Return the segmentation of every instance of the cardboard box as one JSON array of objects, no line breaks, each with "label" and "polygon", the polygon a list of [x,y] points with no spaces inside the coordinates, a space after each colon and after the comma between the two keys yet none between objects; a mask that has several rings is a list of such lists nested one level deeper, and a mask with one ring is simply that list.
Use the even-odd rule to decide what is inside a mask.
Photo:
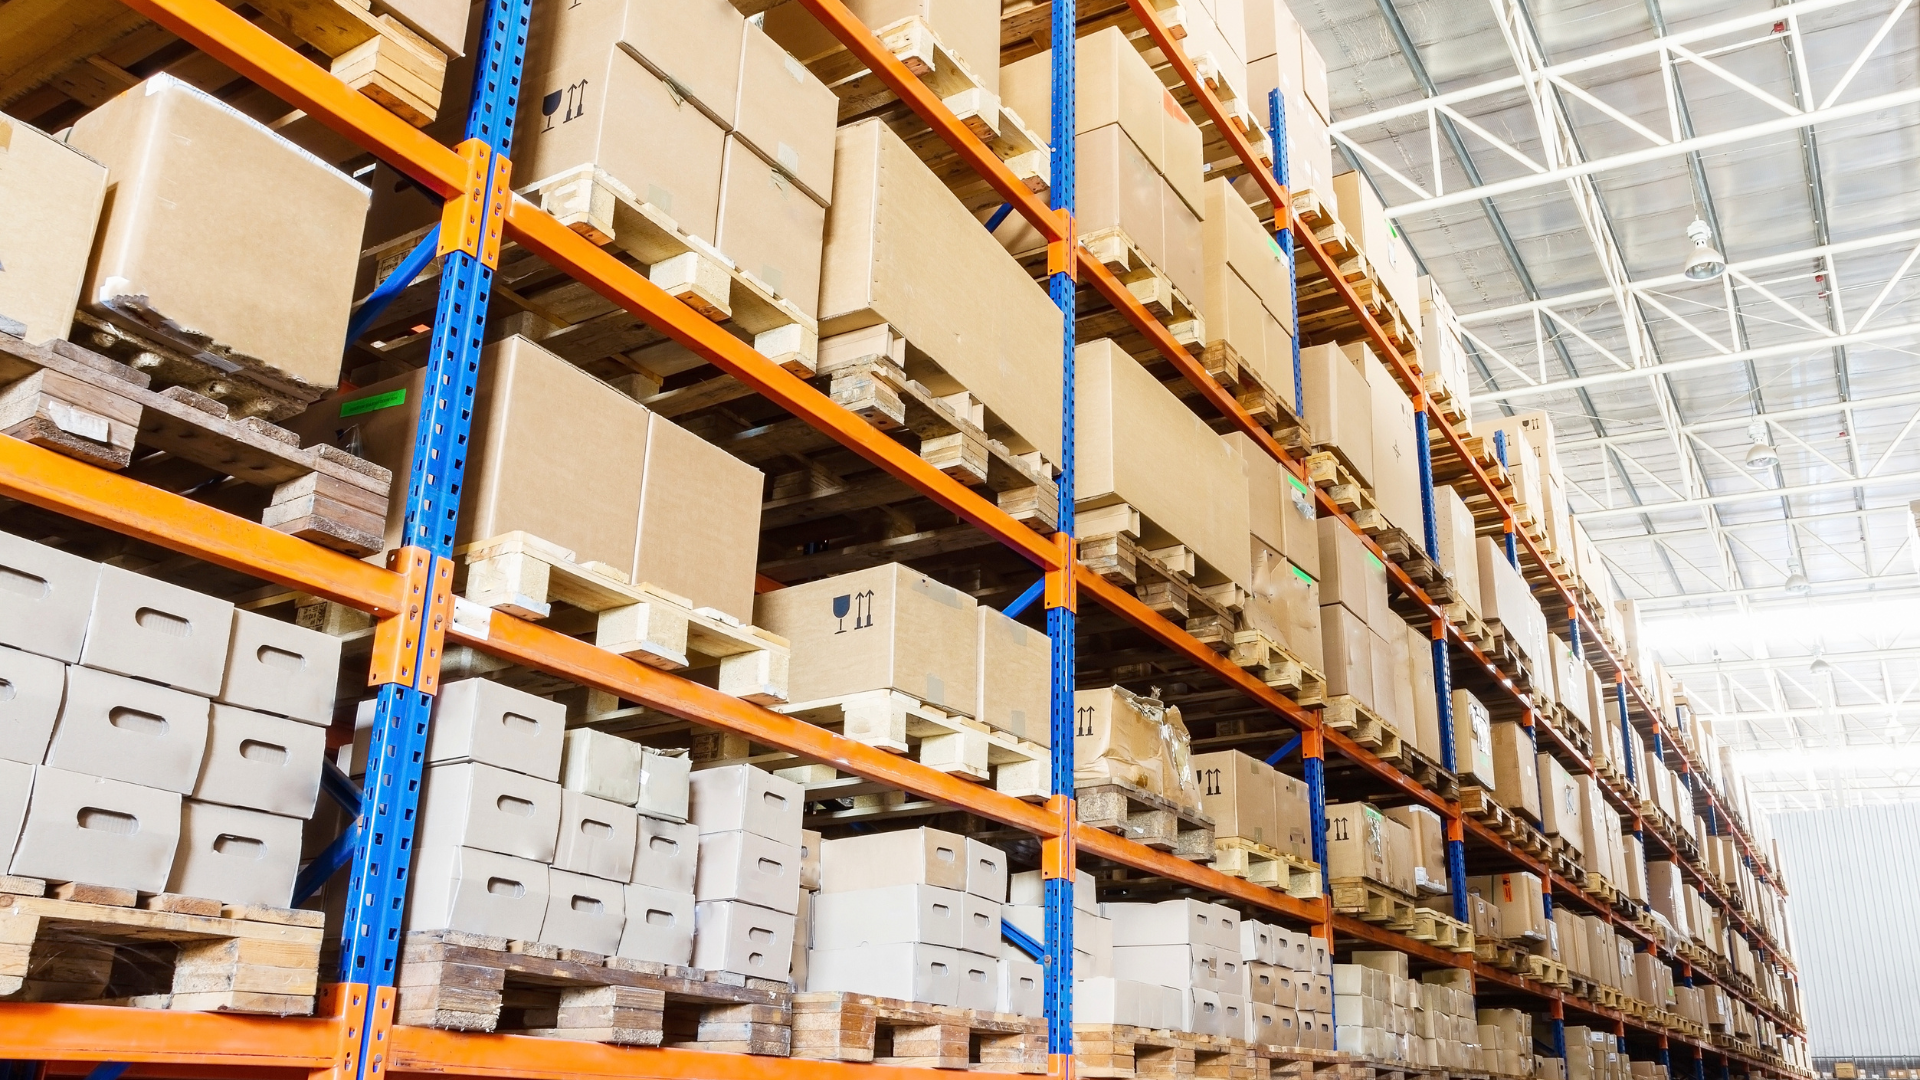
[{"label": "cardboard box", "polygon": [[[1200,209],[1202,164],[1199,140],[1188,139],[1178,125],[1170,123],[1170,113],[1180,113],[1148,61],[1118,27],[1111,27],[1079,38],[1075,47],[1077,135],[1117,124],[1155,168],[1193,208]],[[1052,127],[1052,61],[1050,49],[1024,58],[1000,69],[1001,101],[1037,133],[1050,137]]]},{"label": "cardboard box", "polygon": [[215,899],[238,905],[289,906],[300,861],[301,819],[271,813],[186,799],[181,810],[180,840],[165,891],[182,895]]},{"label": "cardboard box", "polygon": [[966,891],[968,884],[968,847],[964,837],[929,827],[884,833],[876,833],[826,840],[822,846],[822,892],[858,891],[905,884],[924,884],[958,892]]},{"label": "cardboard box", "polygon": [[[823,208],[831,203],[834,140],[839,106],[837,95],[753,22],[745,22],[737,105],[732,134],[778,168]],[[816,291],[805,299],[810,315],[818,300],[818,245],[812,277]]]},{"label": "cardboard box", "polygon": [[548,905],[541,931],[540,942],[561,948],[608,954],[616,952],[622,939],[625,917],[625,884],[554,868],[550,873]]},{"label": "cardboard box", "polygon": [[566,790],[630,807],[639,802],[642,748],[637,742],[591,728],[579,728],[565,732],[560,781]]},{"label": "cardboard box", "polygon": [[1317,581],[1320,575],[1320,548],[1316,524],[1317,511],[1312,490],[1280,466],[1275,460],[1243,433],[1235,431],[1221,437],[1239,458],[1247,481],[1250,528],[1253,536]]},{"label": "cardboard box", "polygon": [[1330,517],[1316,520],[1316,530],[1319,541],[1321,574],[1319,579],[1322,607],[1339,603],[1363,623],[1376,628],[1403,622],[1389,608],[1384,563],[1372,553],[1353,531],[1339,519]]},{"label": "cardboard box", "polygon": [[998,904],[1006,901],[1008,894],[1008,873],[1006,852],[996,847],[968,837],[966,843],[967,872],[966,877],[966,890],[969,894]]},{"label": "cardboard box", "polygon": [[1580,824],[1580,792],[1572,774],[1553,756],[1542,751],[1537,757],[1537,769],[1542,795],[1541,828],[1546,835],[1562,837],[1576,853],[1585,854]]},{"label": "cardboard box", "polygon": [[[1290,264],[1273,237],[1226,178],[1215,178],[1205,184],[1203,245],[1208,265],[1223,265],[1241,279],[1288,338],[1293,334],[1293,282]],[[1276,361],[1270,385],[1285,395],[1291,380],[1291,351],[1289,347],[1284,372]],[[1211,313],[1207,318],[1210,328],[1213,323]]]},{"label": "cardboard box", "polygon": [[632,883],[625,886],[624,900],[626,919],[616,953],[626,958],[681,965],[691,963],[695,933],[695,902],[692,894],[672,891],[647,884]]},{"label": "cardboard box", "polygon": [[1511,812],[1537,824],[1541,818],[1540,786],[1537,770],[1537,750],[1531,733],[1515,721],[1500,721],[1491,725],[1496,784],[1494,793],[1497,800]]},{"label": "cardboard box", "polygon": [[1201,791],[1203,813],[1214,820],[1216,837],[1238,837],[1272,847],[1278,847],[1277,801],[1272,767],[1257,759],[1236,750],[1194,755],[1191,760],[1195,781]]},{"label": "cardboard box", "polygon": [[749,831],[792,847],[798,848],[804,792],[800,785],[747,764],[741,764],[702,770],[692,775],[690,782],[690,818],[702,834],[740,830]]},{"label": "cardboard box", "polygon": [[1435,487],[1434,503],[1442,569],[1454,580],[1456,592],[1475,614],[1479,613],[1481,601],[1481,588],[1476,540],[1476,525],[1461,496],[1452,486]]},{"label": "cardboard box", "polygon": [[790,915],[798,909],[800,851],[797,845],[784,844],[744,830],[701,833],[694,895],[697,901],[738,901]]},{"label": "cardboard box", "polygon": [[1157,903],[1112,903],[1102,905],[1102,912],[1113,924],[1115,947],[1128,947],[1164,945],[1197,945],[1223,950],[1232,955],[1238,956],[1240,918],[1231,908],[1194,899],[1176,899]]},{"label": "cardboard box", "polygon": [[802,830],[800,880],[802,891],[818,891],[821,884],[821,848],[824,841],[821,833],[811,830]]},{"label": "cardboard box", "polygon": [[713,608],[746,622],[753,614],[763,479],[761,471],[661,416],[653,416],[647,427],[645,468],[641,483],[635,546],[630,564],[630,579],[685,598],[696,608]]},{"label": "cardboard box", "polygon": [[1375,636],[1362,619],[1344,605],[1323,605],[1320,609],[1327,692],[1332,695],[1350,695],[1370,710],[1375,707],[1377,681],[1374,666]]},{"label": "cardboard box", "polygon": [[79,662],[89,667],[158,682],[206,697],[220,692],[232,626],[233,604],[147,576],[108,565],[102,567]]},{"label": "cardboard box", "polygon": [[1388,874],[1386,883],[1395,889],[1409,896],[1416,895],[1416,870],[1419,860],[1416,837],[1409,827],[1396,820],[1383,817],[1381,823],[1386,839]]},{"label": "cardboard box", "polygon": [[[470,6],[463,0],[383,0],[372,7],[375,12],[392,15],[450,57],[457,58],[463,55],[469,39],[468,29]],[[450,77],[446,86],[461,86]],[[450,111],[442,109],[443,117]]]},{"label": "cardboard box", "polygon": [[960,992],[961,960],[958,950],[932,945],[912,943],[872,944],[850,949],[816,949],[810,957],[809,989],[813,991],[836,991],[865,994],[938,1005],[957,1005]]},{"label": "cardboard box", "polygon": [[1469,691],[1457,689],[1452,692],[1453,720],[1456,768],[1463,783],[1471,783],[1489,789],[1496,788],[1498,781],[1495,763],[1491,717],[1484,705]]},{"label": "cardboard box", "polygon": [[1050,704],[1051,642],[1048,636],[1002,614],[998,609],[977,605],[978,643],[977,647],[978,673],[976,696],[977,717],[991,727],[1044,748],[1050,746],[1051,708]]},{"label": "cardboard box", "polygon": [[1508,938],[1535,941],[1545,940],[1549,924],[1544,913],[1542,884],[1539,877],[1529,872],[1518,872],[1509,874],[1470,879],[1468,888],[1475,889],[1498,909],[1502,933]]},{"label": "cardboard box", "polygon": [[[873,690],[893,689],[968,717],[976,712],[978,618],[972,597],[895,563],[760,594],[755,603],[755,624],[791,641],[790,699],[797,704]],[[904,749],[905,732],[895,734]]]},{"label": "cardboard box", "polygon": [[[934,370],[922,371],[918,357],[908,371],[939,394],[968,390],[988,413],[987,431],[1017,453],[1037,450],[1053,460],[1061,443],[1060,364],[1062,323],[1046,293],[883,122],[872,118],[838,129],[835,161],[834,204],[828,216],[820,308],[822,339],[884,323],[914,346]],[[997,58],[997,8],[990,38]],[[980,311],[996,311],[995,319],[979,319]]]},{"label": "cardboard box", "polygon": [[234,609],[224,679],[216,700],[232,705],[325,726],[332,722],[342,641],[338,638],[253,612]]},{"label": "cardboard box", "polygon": [[475,847],[542,863],[551,863],[555,855],[562,803],[559,784],[488,765],[467,763],[428,766],[424,771],[420,810],[415,839],[416,848]]},{"label": "cardboard box", "polygon": [[1373,482],[1373,400],[1368,373],[1357,353],[1329,343],[1302,349],[1300,361],[1308,424],[1316,440],[1336,447],[1355,479],[1370,486]]},{"label": "cardboard box", "polygon": [[1358,352],[1366,369],[1371,400],[1372,460],[1372,481],[1375,504],[1387,521],[1423,544],[1425,535],[1424,516],[1412,403],[1405,390],[1362,342],[1345,347],[1349,354]]},{"label": "cardboard box", "polygon": [[250,809],[300,819],[312,816],[319,791],[327,730],[302,722],[214,703],[206,730],[205,752],[191,794],[196,801]]},{"label": "cardboard box", "polygon": [[167,339],[191,355],[211,354],[254,380],[298,397],[315,398],[337,385],[369,195],[367,189],[225,103],[164,73],[118,95],[77,121],[67,143],[105,165],[114,194],[104,211],[81,302],[98,315]]},{"label": "cardboard box", "polygon": [[1386,217],[1381,202],[1364,173],[1353,171],[1334,176],[1332,185],[1339,219],[1361,247],[1389,295],[1403,312],[1416,311],[1418,303],[1417,270],[1395,227]]},{"label": "cardboard box", "polygon": [[181,796],[175,792],[75,772],[43,765],[34,771],[32,792],[17,845],[12,850],[10,874],[152,892],[165,892],[181,831]]},{"label": "cardboard box", "polygon": [[475,762],[557,783],[565,741],[566,706],[490,680],[475,678],[454,681],[443,686],[436,700],[434,719],[429,731],[427,761],[429,765]]},{"label": "cardboard box", "polygon": [[1250,538],[1253,583],[1243,599],[1244,628],[1258,631],[1266,635],[1295,659],[1317,670],[1325,670],[1318,583],[1308,574],[1256,538]]},{"label": "cardboard box", "polygon": [[[1150,159],[1149,151],[1140,146],[1123,125],[1115,123],[1095,128],[1083,128],[1076,138],[1076,221],[1085,216],[1083,234],[1090,236],[1120,233],[1142,255],[1189,297],[1200,297],[1201,282],[1192,254],[1177,252],[1174,246],[1185,232],[1179,212],[1192,216]],[[1019,214],[1004,219],[992,235],[1012,254],[1023,258],[1045,249],[1046,239]]]},{"label": "cardboard box", "polygon": [[1276,804],[1276,838],[1285,842],[1277,846],[1283,851],[1303,859],[1312,860],[1312,833],[1309,789],[1304,781],[1277,771],[1274,775]]},{"label": "cardboard box", "polygon": [[1391,886],[1388,844],[1384,819],[1376,808],[1366,803],[1331,804],[1326,809],[1328,874],[1330,878],[1364,878]]},{"label": "cardboard box", "polygon": [[1382,810],[1385,817],[1402,825],[1408,830],[1414,858],[1412,877],[1419,894],[1446,893],[1449,887],[1449,878],[1445,848],[1445,827],[1438,815],[1424,806],[1410,805]]},{"label": "cardboard box", "polygon": [[184,794],[193,791],[207,747],[210,704],[206,698],[101,671],[76,667],[68,669],[66,695],[45,760],[51,766]]},{"label": "cardboard box", "polygon": [[1198,988],[1217,994],[1228,985],[1219,973],[1218,950],[1208,945],[1169,944],[1163,945],[1116,946],[1113,952],[1113,973],[1115,977],[1184,989]]},{"label": "cardboard box", "polygon": [[107,168],[61,141],[19,120],[0,115],[0,197],[12,210],[0,224],[0,249],[7,272],[0,279],[0,331],[36,344],[67,337],[79,299],[107,182]]},{"label": "cardboard box", "polygon": [[627,882],[634,876],[639,818],[630,807],[572,790],[562,790],[558,839],[553,864],[555,869],[617,882]]},{"label": "cardboard box", "polygon": [[[990,94],[1000,94],[999,45],[999,8],[989,0],[854,0],[846,6],[855,18],[877,31],[909,17],[918,17],[967,68]],[[809,64],[844,47],[804,9],[804,5],[777,5],[766,12],[766,30],[790,52]]]},{"label": "cardboard box", "polygon": [[700,832],[698,827],[690,823],[674,823],[640,815],[637,819],[637,836],[632,881],[650,885],[674,893],[693,894],[696,884]]},{"label": "cardboard box", "polygon": [[1421,629],[1408,624],[1404,629],[1410,671],[1410,686],[1412,697],[1412,737],[1417,747],[1436,762],[1444,759],[1434,665],[1433,643]]},{"label": "cardboard box", "polygon": [[813,944],[818,949],[855,949],[872,944],[919,943],[960,950],[967,936],[964,893],[928,885],[907,884],[845,892],[825,892],[814,898]]},{"label": "cardboard box", "polygon": [[637,809],[642,815],[674,822],[684,822],[689,818],[691,795],[691,759],[686,753],[676,750],[659,751],[642,747]]},{"label": "cardboard box", "polygon": [[1226,1030],[1220,995],[1216,992],[1191,986],[1181,992],[1182,1005],[1180,1030],[1207,1035],[1226,1035]]},{"label": "cardboard box", "polygon": [[70,663],[80,661],[102,565],[8,533],[0,533],[0,593],[6,600],[0,604],[0,644]]},{"label": "cardboard box", "polygon": [[1165,1030],[1181,1029],[1185,1018],[1181,991],[1168,987],[1106,977],[1094,977],[1076,983],[1074,1002],[1075,1022],[1124,1025]]},{"label": "cardboard box", "polygon": [[1177,806],[1198,809],[1200,792],[1184,766],[1190,741],[1177,708],[1169,708],[1155,699],[1140,697],[1121,687],[1075,691],[1076,735],[1074,753],[1076,786],[1118,781],[1131,784],[1173,801]]},{"label": "cardboard box", "polygon": [[[10,691],[7,699],[0,702],[0,760],[37,764],[45,759],[66,692],[66,666],[51,658],[0,646],[0,682]],[[4,588],[6,579],[0,571],[0,588]]]},{"label": "cardboard box", "polygon": [[[1038,870],[1014,873],[1010,879],[1008,902],[1012,904],[1044,905],[1044,886]],[[1098,917],[1100,908],[1097,899],[1095,878],[1087,871],[1076,871],[1073,892],[1073,905],[1077,913]]]},{"label": "cardboard box", "polygon": [[0,850],[4,850],[10,859],[21,833],[30,799],[36,766],[29,763],[0,758]]},{"label": "cardboard box", "polygon": [[784,980],[789,977],[793,937],[796,925],[795,916],[733,901],[697,902],[695,909],[696,932],[693,966],[709,971],[726,971],[751,977]]},{"label": "cardboard box", "polygon": [[1022,956],[1009,954],[999,958],[999,986],[994,1008],[997,1012],[1034,1018],[1044,1016],[1044,975],[1040,965]]},{"label": "cardboard box", "polygon": [[1140,539],[1149,549],[1178,543],[1190,549],[1210,569],[1195,576],[1202,584],[1229,581],[1245,586],[1252,580],[1246,538],[1250,531],[1244,471],[1237,456],[1205,423],[1110,339],[1101,339],[1076,348],[1077,498],[1081,513],[1124,502],[1146,519]]},{"label": "cardboard box", "polygon": [[[596,0],[590,3],[546,9],[532,21],[529,33],[525,86],[516,129],[516,177],[524,188],[582,166],[596,166],[639,201],[652,204],[672,218],[684,233],[715,242],[725,126],[731,121],[738,84],[742,19],[722,0],[697,0],[665,7],[628,0]],[[664,65],[671,65],[672,86],[660,77]]]},{"label": "cardboard box", "polygon": [[958,989],[955,1003],[959,1008],[984,1011],[994,1008],[998,994],[1000,960],[994,957],[962,950],[956,952],[958,962]]},{"label": "cardboard box", "polygon": [[407,931],[447,929],[519,940],[539,940],[548,910],[550,868],[535,861],[456,845],[434,847],[418,845],[411,869],[411,887],[405,914]]}]

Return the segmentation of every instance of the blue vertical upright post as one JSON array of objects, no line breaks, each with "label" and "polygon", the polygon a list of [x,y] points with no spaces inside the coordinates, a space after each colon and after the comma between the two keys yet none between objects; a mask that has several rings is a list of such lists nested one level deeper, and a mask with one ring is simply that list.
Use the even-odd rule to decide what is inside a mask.
[{"label": "blue vertical upright post", "polygon": [[[1296,416],[1304,416],[1304,392],[1298,326],[1297,270],[1295,266],[1296,250],[1291,228],[1290,207],[1277,207],[1273,207],[1276,242],[1285,258],[1288,279],[1293,331],[1290,336]],[[1283,189],[1290,190],[1290,172],[1287,148],[1287,129],[1282,96],[1277,88],[1269,91],[1268,99],[1269,125],[1274,161],[1272,172],[1276,183]]]},{"label": "blue vertical upright post", "polygon": [[[1515,532],[1510,528],[1504,532],[1504,546],[1506,555],[1511,565],[1518,568],[1517,541]],[[1493,441],[1497,459],[1503,467],[1509,466],[1505,432],[1496,430],[1493,437]]]},{"label": "blue vertical upright post", "polygon": [[1063,835],[1053,842],[1054,857],[1044,872],[1044,1009],[1048,1027],[1049,1075],[1071,1076],[1073,1047],[1072,1018],[1075,862],[1068,829],[1073,816],[1075,712],[1076,621],[1071,538],[1075,529],[1076,365],[1076,323],[1075,238],[1071,224],[1075,204],[1076,62],[1076,6],[1055,3],[1051,16],[1051,90],[1052,96],[1050,206],[1070,224],[1060,250],[1050,261],[1049,294],[1062,315],[1062,441],[1059,460],[1058,505],[1060,549],[1068,558],[1047,592],[1047,623],[1051,649],[1051,792],[1062,816]]},{"label": "blue vertical upright post", "polygon": [[[441,284],[407,489],[402,544],[426,552],[428,580],[451,573],[450,560],[471,421],[479,357],[507,189],[506,170],[525,54],[531,0],[489,0],[481,33],[464,147],[472,173],[466,194],[449,202],[440,232]],[[419,633],[409,680],[388,682],[378,690],[361,814],[356,823],[340,962],[340,982],[368,988],[357,1074],[361,1080],[378,1080],[386,1070],[386,1048],[379,1035],[388,1027],[412,853],[412,842],[434,686],[421,675],[437,673],[437,659],[423,654],[435,642],[432,634]]]},{"label": "blue vertical upright post", "polygon": [[1630,785],[1636,783],[1637,765],[1632,749],[1630,721],[1627,700],[1627,687],[1624,672],[1616,681],[1616,701],[1622,741],[1622,757],[1624,762],[1626,779]]},{"label": "blue vertical upright post", "polygon": [[[1440,754],[1443,767],[1450,772],[1458,770],[1451,693],[1450,654],[1443,621],[1436,620],[1431,623],[1431,651],[1440,741]],[[1437,499],[1433,479],[1427,401],[1423,393],[1420,398],[1423,407],[1414,413],[1416,451],[1421,491],[1425,553],[1437,566],[1440,560],[1440,541],[1437,517]],[[1446,849],[1450,892],[1454,918],[1467,922],[1468,903],[1466,897],[1464,863],[1464,841],[1457,817],[1448,821]]]}]

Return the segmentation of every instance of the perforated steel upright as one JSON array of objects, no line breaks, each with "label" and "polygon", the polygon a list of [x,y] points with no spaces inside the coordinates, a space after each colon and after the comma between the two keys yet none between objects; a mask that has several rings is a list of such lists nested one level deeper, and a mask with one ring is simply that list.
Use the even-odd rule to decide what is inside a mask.
[{"label": "perforated steel upright", "polygon": [[1043,842],[1044,931],[1044,1009],[1048,1030],[1048,1076],[1065,1080],[1073,1075],[1073,958],[1076,860],[1072,836],[1074,817],[1074,751],[1076,732],[1076,587],[1074,573],[1076,406],[1075,386],[1077,241],[1073,220],[1076,184],[1076,7],[1055,3],[1051,13],[1051,117],[1050,207],[1065,220],[1064,239],[1049,245],[1048,290],[1062,317],[1062,439],[1059,458],[1057,540],[1064,555],[1060,569],[1048,572],[1045,599],[1051,653],[1050,730],[1051,804],[1060,816],[1060,836]]},{"label": "perforated steel upright", "polygon": [[340,982],[365,987],[367,1011],[356,1069],[359,1080],[377,1080],[386,1069],[385,1032],[392,1022],[393,994],[428,731],[446,622],[451,618],[451,558],[487,307],[503,229],[512,131],[525,55],[531,0],[489,0],[483,22],[463,152],[469,167],[466,191],[447,202],[440,230],[441,283],[407,489],[401,559],[426,589],[399,644],[397,662],[382,667],[377,644],[374,678],[379,684],[360,819],[356,823],[340,962]]}]

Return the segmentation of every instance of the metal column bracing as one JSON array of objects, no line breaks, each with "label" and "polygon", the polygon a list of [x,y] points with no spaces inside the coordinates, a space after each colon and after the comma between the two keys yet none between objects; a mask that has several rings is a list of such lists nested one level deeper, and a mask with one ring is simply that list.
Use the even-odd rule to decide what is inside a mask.
[{"label": "metal column bracing", "polygon": [[[1293,371],[1295,415],[1304,416],[1304,389],[1298,328],[1299,320],[1297,287],[1292,284],[1297,281],[1294,239],[1290,224],[1290,207],[1274,207],[1274,224],[1276,241],[1286,260],[1289,285],[1289,295],[1294,331],[1290,336],[1291,355]],[[1274,148],[1272,175],[1282,191],[1290,189],[1290,166],[1287,152],[1287,132],[1283,97],[1278,89],[1269,90],[1267,105],[1268,109],[1270,144]]]},{"label": "metal column bracing", "polygon": [[386,1068],[384,1034],[392,1022],[393,992],[426,744],[446,620],[450,619],[451,556],[486,314],[506,209],[508,163],[525,53],[530,0],[490,0],[482,29],[463,152],[470,167],[465,192],[448,201],[440,230],[441,284],[407,489],[401,559],[426,587],[425,609],[417,596],[413,614],[386,620],[382,635],[399,634],[397,662],[382,667],[376,643],[375,679],[384,679],[377,696],[361,814],[357,821],[340,961],[340,982],[366,987],[366,1010],[356,1067],[359,1080],[378,1080]]},{"label": "metal column bracing", "polygon": [[1077,241],[1072,223],[1076,186],[1076,7],[1054,4],[1051,14],[1051,89],[1052,93],[1050,207],[1065,218],[1064,240],[1050,244],[1048,290],[1062,317],[1062,438],[1058,462],[1058,538],[1063,554],[1061,569],[1048,572],[1045,600],[1051,654],[1050,721],[1051,804],[1062,819],[1059,837],[1043,841],[1044,957],[1044,1010],[1048,1031],[1048,1074],[1060,1080],[1073,1076],[1073,960],[1076,860],[1073,843],[1076,658],[1076,588],[1074,573],[1076,406],[1075,388]]},{"label": "metal column bracing", "polygon": [[[1436,618],[1431,624],[1431,647],[1442,764],[1450,773],[1457,770],[1457,764],[1451,694],[1451,656],[1444,622]],[[1414,417],[1417,460],[1421,490],[1425,553],[1437,565],[1440,560],[1440,543],[1428,426],[1430,402],[1423,393],[1418,396]],[[1446,858],[1453,917],[1463,922],[1468,921],[1468,904],[1465,886],[1464,836],[1457,813],[1446,819]]]}]

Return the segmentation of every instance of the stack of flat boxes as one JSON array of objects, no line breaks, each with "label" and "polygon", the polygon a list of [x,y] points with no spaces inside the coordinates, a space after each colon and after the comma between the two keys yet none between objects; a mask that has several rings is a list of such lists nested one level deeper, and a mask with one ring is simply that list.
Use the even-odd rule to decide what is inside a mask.
[{"label": "stack of flat boxes", "polygon": [[1424,1064],[1457,1071],[1476,1071],[1483,1068],[1472,973],[1459,969],[1437,969],[1422,974],[1417,990],[1419,1001],[1415,1017],[1418,1038],[1427,1042],[1414,1044],[1422,1054]]},{"label": "stack of flat boxes", "polygon": [[[684,233],[714,245],[735,264],[811,317],[817,316],[823,231],[832,195],[834,130],[838,103],[832,92],[726,0],[690,0],[663,6],[632,0],[594,0],[536,12],[529,34],[526,87],[517,129],[516,180],[536,187],[582,166],[597,166],[640,201],[668,214]],[[690,367],[682,351],[668,350]]]},{"label": "stack of flat boxes", "polygon": [[1246,1039],[1257,1044],[1332,1049],[1334,1032],[1331,1024],[1332,968],[1324,940],[1303,932],[1298,932],[1248,919],[1241,923],[1241,958],[1248,1018]]},{"label": "stack of flat boxes", "polygon": [[0,717],[0,846],[14,875],[279,907],[290,906],[301,848],[302,823],[315,809],[339,663],[339,642],[326,636],[242,610],[223,600],[0,533],[0,577],[11,584],[0,618],[0,676],[10,690]]},{"label": "stack of flat boxes", "polygon": [[1334,1015],[1337,1021],[1336,1046],[1364,1060],[1388,1063],[1428,1064],[1424,1040],[1420,1044],[1415,1013],[1421,999],[1418,981],[1408,978],[1406,957],[1404,953],[1360,950],[1352,954],[1354,963],[1333,965]]},{"label": "stack of flat boxes", "polygon": [[[1479,615],[1489,623],[1496,621],[1535,674],[1534,684],[1551,683],[1549,664],[1553,661],[1548,652],[1546,622],[1538,601],[1518,569],[1508,560],[1504,544],[1492,537],[1480,536],[1476,543],[1480,589]],[[1509,457],[1514,455],[1510,446]]]},{"label": "stack of flat boxes", "polygon": [[624,892],[625,918],[617,954],[675,964],[690,964],[694,939],[695,899],[700,843],[698,827],[687,822],[690,797],[688,762],[685,755],[662,753],[623,738],[585,727],[566,732],[560,770],[562,838],[556,852],[556,871],[627,882]]},{"label": "stack of flat boxes", "polygon": [[1243,627],[1263,634],[1300,661],[1318,671],[1326,670],[1321,609],[1321,555],[1313,491],[1242,433],[1236,432],[1223,436],[1244,474],[1248,512],[1251,585],[1242,605]]},{"label": "stack of flat boxes", "polygon": [[696,874],[693,967],[777,980],[789,980],[801,892],[804,789],[794,782],[744,763],[697,771],[690,780],[690,819],[699,831],[699,854]]},{"label": "stack of flat boxes", "polygon": [[1242,974],[1240,918],[1229,908],[1189,898],[1155,903],[1103,903],[1101,912],[1114,923],[1113,970],[1116,980],[1169,988],[1179,994],[1180,1012],[1176,1030],[1243,1039],[1247,1028],[1247,1004]]},{"label": "stack of flat boxes", "polygon": [[[1117,980],[1114,975],[1114,935],[1112,922],[1102,915],[1092,874],[1077,870],[1072,892],[1074,915],[1074,1015],[1076,1022],[1133,1024],[1138,1026],[1165,1027],[1180,1015],[1177,993],[1167,988]],[[1045,942],[1044,882],[1038,870],[1015,873],[1011,879],[1010,902],[1001,910],[1004,920],[1040,944]],[[1026,970],[1025,957],[1009,952],[1002,961],[1003,974]]]},{"label": "stack of flat boxes", "polygon": [[1293,382],[1294,283],[1291,263],[1236,189],[1224,178],[1215,178],[1205,185],[1205,221],[1202,231],[1205,286],[1203,309],[1208,342],[1225,341],[1244,364],[1255,371],[1265,386],[1290,402]]},{"label": "stack of flat boxes", "polygon": [[1310,813],[1307,787],[1304,781],[1278,771],[1261,760],[1236,750],[1193,755],[1190,765],[1200,791],[1202,813],[1213,820],[1215,839],[1240,838],[1310,862],[1312,858]]},{"label": "stack of flat boxes", "polygon": [[1525,1077],[1534,1075],[1534,1047],[1533,1018],[1530,1013],[1513,1009],[1480,1009],[1477,1014],[1483,1066],[1489,1072],[1510,1077]]},{"label": "stack of flat boxes", "polygon": [[1363,879],[1411,898],[1415,895],[1416,844],[1412,830],[1400,821],[1385,816],[1373,805],[1366,803],[1330,804],[1326,809],[1327,877],[1334,881]]},{"label": "stack of flat boxes", "polygon": [[1631,1068],[1631,1061],[1620,1049],[1619,1040],[1609,1031],[1603,1031],[1581,1026],[1568,1026],[1563,1029],[1567,1049],[1566,1068],[1568,1080],[1623,1080]]},{"label": "stack of flat boxes", "polygon": [[[1296,21],[1285,0],[1245,0],[1244,15],[1249,98],[1248,106],[1263,129],[1268,125],[1269,91],[1278,90],[1284,103],[1290,190],[1320,192],[1323,198],[1330,198],[1334,164],[1332,146],[1327,127],[1331,115],[1327,68],[1316,46]],[[1235,181],[1252,204],[1260,202],[1250,177]]]},{"label": "stack of flat boxes", "polygon": [[940,830],[922,828],[825,840],[821,849],[821,889],[813,915],[813,947],[808,961],[810,990],[849,992],[979,1010],[1040,1014],[1038,965],[1006,957],[1001,932],[1002,910],[1009,888],[1005,853],[989,845]]},{"label": "stack of flat boxes", "polygon": [[[1450,886],[1445,844],[1445,824],[1438,814],[1424,806],[1409,805],[1383,810],[1385,817],[1405,827],[1412,852],[1414,894],[1416,899],[1449,893]],[[1434,901],[1422,901],[1421,905],[1451,915],[1450,909],[1443,909]]]}]

